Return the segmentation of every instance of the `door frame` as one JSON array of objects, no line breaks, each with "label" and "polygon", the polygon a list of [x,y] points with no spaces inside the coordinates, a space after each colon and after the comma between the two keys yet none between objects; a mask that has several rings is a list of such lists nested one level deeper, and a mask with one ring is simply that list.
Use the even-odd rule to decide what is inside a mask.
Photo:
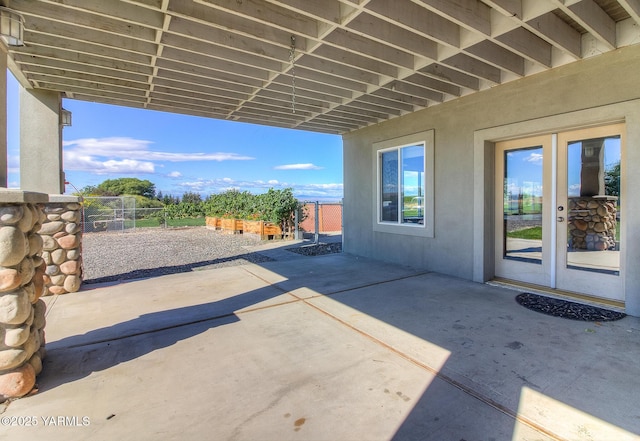
[{"label": "door frame", "polygon": [[[539,285],[545,288],[554,289],[620,302],[625,301],[622,282],[624,275],[624,265],[621,258],[618,271],[615,275],[568,267],[567,228],[569,216],[569,207],[567,190],[568,174],[568,146],[570,142],[612,136],[620,136],[621,166],[625,149],[626,128],[624,124],[610,124],[601,126],[545,134],[537,136],[512,139],[495,143],[495,203],[495,276],[517,282]],[[540,183],[543,188],[541,255],[539,263],[507,258],[504,249],[506,245],[503,198],[503,190],[505,174],[506,152],[525,149],[538,148],[542,150],[543,158]],[[621,219],[625,222],[626,198],[621,185]],[[620,237],[621,249],[625,250],[624,237]]]},{"label": "door frame", "polygon": [[[473,253],[472,280],[481,283],[489,281],[495,277],[494,257],[495,248],[494,231],[494,166],[495,142],[520,137],[620,123],[626,123],[627,145],[640,141],[640,98],[627,101],[533,119],[509,123],[501,123],[499,118],[491,125],[478,128],[473,132]],[[623,282],[625,293],[625,308],[628,313],[640,316],[640,272],[626,271]],[[627,243],[640,242],[640,218],[636,219],[629,216],[640,209],[640,204],[630,200],[626,203],[628,210],[627,221],[621,232]],[[627,149],[621,166],[624,180],[621,184],[623,188],[640,188],[640,174],[630,175],[625,169],[628,164],[640,164],[640,149]],[[621,258],[623,262],[640,261],[640,247],[632,249],[628,246],[623,248]]]},{"label": "door frame", "polygon": [[[617,301],[624,301],[623,282],[626,265],[624,257],[627,246],[625,235],[623,231],[627,221],[627,206],[628,196],[625,186],[626,167],[624,167],[626,151],[626,125],[621,123],[589,128],[559,132],[557,141],[558,151],[558,170],[567,168],[567,143],[577,140],[583,140],[620,135],[620,161],[621,169],[620,192],[621,220],[619,262],[618,275],[592,272],[578,269],[573,269],[568,266],[567,233],[567,223],[559,223],[557,227],[562,228],[562,233],[556,235],[558,250],[562,249],[566,251],[558,255],[556,274],[556,284],[558,288],[568,291],[575,291],[588,295],[610,299]],[[563,216],[569,218],[569,204],[567,192],[567,173],[559,175],[556,196],[563,198],[555,204],[564,203],[565,214],[556,212],[557,216]],[[611,289],[621,294],[601,295]]]},{"label": "door frame", "polygon": [[[549,213],[550,203],[545,203],[542,208],[542,231],[545,236],[542,238],[541,263],[531,263],[506,259],[502,258],[504,254],[503,249],[504,229],[502,204],[498,197],[502,192],[504,173],[504,152],[515,149],[523,149],[541,146],[543,152],[542,175],[542,183],[544,184],[548,178],[545,173],[553,168],[551,136],[545,135],[512,139],[495,143],[495,201],[494,207],[495,213],[495,229],[494,233],[495,243],[495,275],[504,278],[506,274],[518,272],[520,276],[519,281],[527,283],[531,283],[548,286],[553,282],[553,272],[549,265],[552,260],[553,246],[549,246],[550,241],[548,235],[552,230]],[[547,185],[543,185],[543,202],[552,201],[552,195],[551,188]]]}]

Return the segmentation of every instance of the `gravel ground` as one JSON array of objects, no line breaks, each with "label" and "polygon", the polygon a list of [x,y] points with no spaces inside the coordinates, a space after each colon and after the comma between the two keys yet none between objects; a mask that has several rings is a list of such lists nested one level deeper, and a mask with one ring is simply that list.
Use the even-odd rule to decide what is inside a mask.
[{"label": "gravel ground", "polygon": [[[231,235],[201,227],[192,228],[160,229],[139,229],[122,233],[89,233],[83,235],[83,261],[84,283],[99,283],[155,276],[211,268],[272,261],[273,259],[258,252],[249,251],[245,247],[257,246],[261,242],[253,238],[240,235]],[[303,243],[286,249],[307,256],[341,252],[341,243],[315,245]]]},{"label": "gravel ground", "polygon": [[296,247],[287,249],[289,251],[308,256],[314,256],[327,254],[338,253],[342,252],[342,245],[339,241],[334,243],[321,243],[317,245],[313,244]]},{"label": "gravel ground", "polygon": [[237,265],[249,262],[258,263],[273,260],[258,253],[249,252],[243,247],[259,245],[259,241],[245,236],[225,234],[202,227],[175,229],[143,229],[122,233],[90,233],[83,235],[83,253],[84,283],[96,283],[162,275],[201,269]]}]

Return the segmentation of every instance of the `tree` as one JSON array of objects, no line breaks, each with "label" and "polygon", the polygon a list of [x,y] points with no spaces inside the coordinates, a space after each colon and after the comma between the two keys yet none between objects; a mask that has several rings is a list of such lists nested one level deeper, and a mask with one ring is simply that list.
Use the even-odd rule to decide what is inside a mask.
[{"label": "tree", "polygon": [[155,184],[154,184],[148,180],[141,180],[137,178],[120,178],[118,179],[110,179],[103,182],[96,187],[95,188],[98,194],[104,196],[138,195],[151,199],[155,197]]},{"label": "tree", "polygon": [[96,186],[91,185],[87,185],[80,190],[79,195],[83,195],[87,196],[94,195],[98,195],[98,191]]},{"label": "tree", "polygon": [[202,202],[202,198],[200,194],[199,193],[191,192],[185,192],[182,197],[182,202],[185,203],[198,203]]},{"label": "tree", "polygon": [[162,200],[162,201],[165,206],[172,205],[176,205],[180,203],[180,198],[176,196],[169,195],[165,195]]},{"label": "tree", "polygon": [[606,169],[604,173],[604,177],[605,185],[606,195],[611,196],[620,196],[620,162],[618,162],[611,167]]}]

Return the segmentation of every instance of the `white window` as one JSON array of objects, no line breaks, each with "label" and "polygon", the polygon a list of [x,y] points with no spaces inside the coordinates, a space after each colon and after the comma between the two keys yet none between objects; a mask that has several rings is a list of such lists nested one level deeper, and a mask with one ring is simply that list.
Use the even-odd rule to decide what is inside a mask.
[{"label": "white window", "polygon": [[374,230],[393,233],[433,237],[433,130],[375,144],[376,156],[375,164],[376,170],[376,197]]}]

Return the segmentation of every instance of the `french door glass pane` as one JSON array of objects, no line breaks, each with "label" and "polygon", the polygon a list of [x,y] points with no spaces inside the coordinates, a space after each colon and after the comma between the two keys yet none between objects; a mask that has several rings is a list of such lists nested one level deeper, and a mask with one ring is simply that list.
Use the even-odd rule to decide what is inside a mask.
[{"label": "french door glass pane", "polygon": [[402,161],[402,223],[424,224],[424,196],[425,192],[424,185],[424,147],[420,145],[407,147],[401,149]]},{"label": "french door glass pane", "polygon": [[398,216],[398,150],[381,153],[381,192],[382,198],[381,205],[381,221],[398,222]]},{"label": "french door glass pane", "polygon": [[620,159],[621,149],[619,135],[578,141],[568,143],[567,152],[568,211],[567,232],[567,268],[611,274],[619,274],[620,256],[620,227]]},{"label": "french door glass pane", "polygon": [[542,146],[530,147],[505,151],[504,155],[503,222],[503,258],[542,264],[542,244],[543,166],[543,151]]}]

